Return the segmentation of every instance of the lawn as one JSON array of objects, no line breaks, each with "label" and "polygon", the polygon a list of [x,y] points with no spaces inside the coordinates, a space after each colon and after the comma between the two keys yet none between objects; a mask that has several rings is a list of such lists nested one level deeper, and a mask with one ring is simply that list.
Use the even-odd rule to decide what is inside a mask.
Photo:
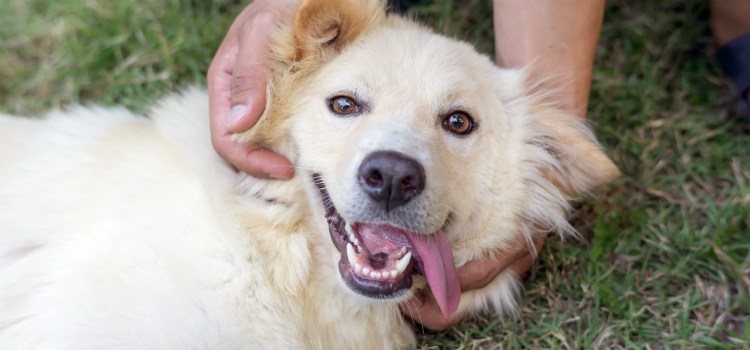
[{"label": "lawn", "polygon": [[[749,349],[750,325],[750,123],[739,109],[717,63],[707,23],[707,4],[701,0],[610,0],[597,54],[588,120],[624,176],[597,192],[597,198],[580,202],[571,220],[590,241],[587,245],[550,241],[541,253],[538,267],[526,278],[522,312],[516,317],[500,318],[490,313],[467,320],[446,332],[423,332],[419,349],[591,349]],[[205,84],[205,73],[213,54],[234,17],[245,2],[212,0],[0,0],[0,112],[37,116],[45,110],[75,103],[123,104],[137,112],[164,93],[188,84]],[[490,0],[432,0],[409,10],[442,32],[473,42],[482,52],[493,52]]]}]

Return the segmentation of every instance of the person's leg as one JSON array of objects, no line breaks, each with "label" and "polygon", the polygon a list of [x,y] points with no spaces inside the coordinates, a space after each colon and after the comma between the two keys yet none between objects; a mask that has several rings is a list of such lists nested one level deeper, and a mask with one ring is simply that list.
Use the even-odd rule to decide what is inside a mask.
[{"label": "person's leg", "polygon": [[743,101],[749,115],[750,115],[750,107],[747,102],[750,98],[750,56],[750,0],[711,0],[710,5],[710,24],[714,38],[720,48],[717,52],[717,56],[724,69],[734,82]]},{"label": "person's leg", "polygon": [[543,82],[555,89],[555,99],[563,103],[563,107],[585,119],[593,68],[594,55],[603,19],[605,0],[494,0],[494,23],[497,64],[502,67],[516,68],[532,64],[531,79],[536,82]]}]

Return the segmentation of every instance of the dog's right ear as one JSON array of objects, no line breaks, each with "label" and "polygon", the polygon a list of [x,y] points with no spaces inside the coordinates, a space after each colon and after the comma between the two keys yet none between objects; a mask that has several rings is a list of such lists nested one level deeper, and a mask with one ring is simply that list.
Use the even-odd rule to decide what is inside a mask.
[{"label": "dog's right ear", "polygon": [[383,1],[379,0],[301,0],[291,24],[293,43],[283,54],[286,61],[292,63],[292,70],[306,69],[317,62],[324,61],[339,52],[345,47],[385,18],[385,9]]},{"label": "dog's right ear", "polygon": [[541,162],[545,176],[568,200],[588,192],[597,187],[612,181],[621,174],[615,165],[605,154],[591,131],[581,119],[552,108],[538,108],[536,112],[537,135],[535,139],[530,142],[543,149],[550,155],[549,161]]}]

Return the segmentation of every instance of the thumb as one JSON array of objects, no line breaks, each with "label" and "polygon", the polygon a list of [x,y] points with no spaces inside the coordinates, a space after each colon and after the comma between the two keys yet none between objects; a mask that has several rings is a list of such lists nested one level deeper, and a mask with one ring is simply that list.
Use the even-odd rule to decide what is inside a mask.
[{"label": "thumb", "polygon": [[256,14],[252,21],[245,22],[238,32],[239,42],[239,49],[230,84],[231,102],[231,108],[227,117],[226,126],[227,130],[234,133],[245,131],[255,125],[265,109],[269,66],[268,62],[270,33],[276,22],[276,14],[270,11]]}]

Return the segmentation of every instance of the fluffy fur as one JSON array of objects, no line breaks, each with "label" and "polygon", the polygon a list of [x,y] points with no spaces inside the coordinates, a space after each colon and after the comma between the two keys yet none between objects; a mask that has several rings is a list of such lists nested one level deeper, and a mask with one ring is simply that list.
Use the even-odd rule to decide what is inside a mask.
[{"label": "fluffy fur", "polygon": [[[267,110],[257,126],[237,139],[259,143],[290,158],[298,167],[292,181],[259,180],[238,173],[215,154],[209,138],[207,96],[198,88],[161,100],[144,119],[120,108],[74,108],[36,120],[0,115],[0,348],[17,349],[401,349],[414,345],[413,331],[398,312],[397,300],[377,301],[356,295],[343,284],[336,265],[340,255],[331,242],[321,200],[309,173],[320,173],[334,202],[344,217],[370,216],[354,183],[352,172],[369,152],[383,149],[405,153],[424,165],[429,184],[419,200],[394,219],[403,226],[429,233],[444,226],[457,266],[507,246],[520,235],[537,235],[530,227],[573,233],[566,219],[570,199],[614,178],[618,173],[582,122],[550,106],[525,82],[523,71],[501,70],[466,44],[441,37],[410,21],[384,14],[382,2],[373,0],[302,0],[292,22],[279,28],[275,37]],[[517,279],[506,271],[484,289],[463,294],[459,310],[477,311],[489,307],[508,312],[515,307]],[[442,130],[438,117],[458,107],[467,109],[479,124],[475,132],[462,138]],[[326,98],[345,91],[368,102],[369,111],[354,117],[333,116],[326,106]],[[425,281],[418,278],[412,288],[425,288]]]}]

